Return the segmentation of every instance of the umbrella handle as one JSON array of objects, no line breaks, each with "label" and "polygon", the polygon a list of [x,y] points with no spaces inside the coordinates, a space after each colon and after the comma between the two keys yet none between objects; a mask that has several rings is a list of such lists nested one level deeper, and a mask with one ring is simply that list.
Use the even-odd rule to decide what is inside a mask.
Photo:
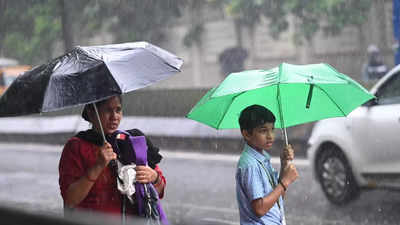
[{"label": "umbrella handle", "polygon": [[100,128],[103,140],[104,143],[106,140],[103,128],[101,122],[100,117],[98,111],[98,110],[95,103],[92,103],[95,110],[98,121]]},{"label": "umbrella handle", "polygon": [[[288,140],[286,127],[281,129],[282,131],[282,138],[285,142],[285,146],[288,146]],[[293,162],[293,160],[289,160],[289,162]]]},{"label": "umbrella handle", "polygon": [[277,94],[278,98],[279,113],[281,126],[282,136],[282,137],[285,141],[286,146],[288,145],[288,141],[286,127],[284,124],[284,122],[282,108],[281,102],[280,87],[278,82]]}]

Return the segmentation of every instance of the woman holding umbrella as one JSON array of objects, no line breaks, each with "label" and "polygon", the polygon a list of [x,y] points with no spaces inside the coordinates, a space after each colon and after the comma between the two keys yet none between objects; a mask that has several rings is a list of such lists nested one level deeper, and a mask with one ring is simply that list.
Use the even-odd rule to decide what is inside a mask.
[{"label": "woman holding umbrella", "polygon": [[[114,96],[107,99],[97,102],[94,108],[93,104],[86,105],[81,116],[92,124],[92,129],[80,132],[75,136],[69,139],[63,150],[59,165],[59,183],[65,209],[78,208],[114,214],[121,214],[122,196],[117,188],[115,162],[117,155],[110,143],[115,143],[113,137],[119,126],[122,116],[122,104],[120,96]],[[153,146],[151,142],[146,138],[148,148],[147,153],[148,166],[136,166],[136,181],[143,184],[152,183],[160,198],[162,198],[166,183],[165,177],[157,164],[161,161],[162,158],[157,147]],[[134,203],[131,207],[127,207],[126,212],[129,214],[137,214],[137,210]],[[143,136],[144,134],[138,130],[130,130],[129,133],[134,136]],[[105,142],[101,134],[103,129],[106,140]],[[97,118],[96,109],[99,113]]]}]

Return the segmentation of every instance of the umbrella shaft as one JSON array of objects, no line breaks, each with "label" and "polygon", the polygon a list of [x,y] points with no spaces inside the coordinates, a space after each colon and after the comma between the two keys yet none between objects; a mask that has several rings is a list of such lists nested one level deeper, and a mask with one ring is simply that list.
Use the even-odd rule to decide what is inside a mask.
[{"label": "umbrella shaft", "polygon": [[288,144],[288,140],[286,127],[282,128],[281,127],[282,134],[282,138],[284,142],[285,140],[286,147]]},{"label": "umbrella shaft", "polygon": [[92,103],[95,110],[99,125],[103,140],[104,143],[106,140],[104,132],[100,118],[98,111],[98,110],[95,103]]}]

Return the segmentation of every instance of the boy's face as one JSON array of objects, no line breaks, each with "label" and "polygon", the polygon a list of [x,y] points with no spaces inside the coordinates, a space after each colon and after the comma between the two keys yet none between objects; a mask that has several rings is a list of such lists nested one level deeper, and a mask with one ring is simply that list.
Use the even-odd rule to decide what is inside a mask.
[{"label": "boy's face", "polygon": [[253,129],[251,133],[247,130],[242,130],[242,134],[248,144],[252,147],[259,151],[269,149],[271,148],[275,138],[274,128],[274,124],[272,123],[266,123],[262,125]]}]

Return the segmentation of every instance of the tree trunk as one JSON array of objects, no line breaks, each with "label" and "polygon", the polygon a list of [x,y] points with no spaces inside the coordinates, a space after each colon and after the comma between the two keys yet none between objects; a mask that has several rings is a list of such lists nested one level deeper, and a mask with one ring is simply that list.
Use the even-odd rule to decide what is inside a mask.
[{"label": "tree trunk", "polygon": [[377,9],[376,8],[377,13],[379,37],[379,41],[378,46],[384,51],[388,49],[387,29],[386,22],[386,18],[385,4],[385,0],[378,0],[375,5]]},{"label": "tree trunk", "polygon": [[255,39],[256,27],[255,23],[253,26],[249,26],[248,28],[249,32],[249,42],[250,40],[249,47],[249,54],[248,67],[250,68],[254,68],[255,64],[256,52]]},{"label": "tree trunk", "polygon": [[4,55],[3,54],[3,42],[7,32],[7,24],[3,22],[7,20],[3,17],[5,17],[5,13],[7,6],[7,0],[0,0],[0,56]]},{"label": "tree trunk", "polygon": [[71,16],[70,12],[69,14],[68,1],[64,0],[59,0],[59,5],[61,13],[61,18],[62,30],[63,36],[62,34],[65,50],[67,51],[71,50],[74,46],[73,33],[71,17]]},{"label": "tree trunk", "polygon": [[[203,49],[201,45],[201,42],[195,41],[194,42],[191,49],[192,58],[193,78],[193,84],[195,87],[199,87],[204,83],[202,82],[203,72],[204,63],[203,56]],[[203,22],[203,9],[202,7],[203,5],[196,1],[193,1],[190,9],[191,11],[191,23],[194,27],[198,24],[202,24]],[[200,40],[202,39],[200,36]]]},{"label": "tree trunk", "polygon": [[364,27],[361,25],[360,25],[356,27],[358,32],[359,46],[359,55],[364,58],[365,57],[365,53],[367,48],[367,44],[365,36]]},{"label": "tree trunk", "polygon": [[236,37],[237,45],[238,47],[242,47],[243,46],[242,29],[242,25],[239,19],[234,19],[234,25]]}]

